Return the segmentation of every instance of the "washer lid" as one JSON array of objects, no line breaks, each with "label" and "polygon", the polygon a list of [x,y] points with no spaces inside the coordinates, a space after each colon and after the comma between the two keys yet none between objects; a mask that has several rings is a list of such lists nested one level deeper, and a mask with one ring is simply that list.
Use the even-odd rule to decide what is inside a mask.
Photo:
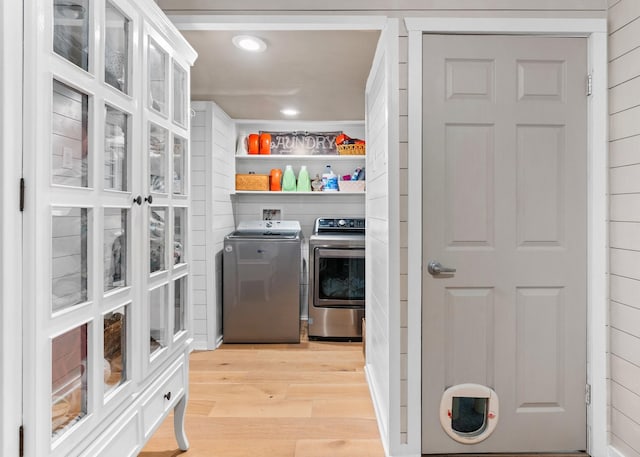
[{"label": "washer lid", "polygon": [[283,220],[255,220],[251,221],[244,221],[239,223],[235,232],[243,232],[247,231],[262,232],[268,231],[279,232],[287,231],[292,232],[300,231],[301,227],[299,221]]}]

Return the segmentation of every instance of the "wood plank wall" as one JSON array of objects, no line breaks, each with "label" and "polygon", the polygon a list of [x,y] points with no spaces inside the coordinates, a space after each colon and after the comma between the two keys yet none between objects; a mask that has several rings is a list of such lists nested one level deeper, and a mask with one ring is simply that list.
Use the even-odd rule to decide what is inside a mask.
[{"label": "wood plank wall", "polygon": [[610,0],[608,21],[609,31],[609,102],[610,124],[610,298],[610,340],[611,444],[627,457],[640,457],[640,187],[640,3],[636,0]]}]

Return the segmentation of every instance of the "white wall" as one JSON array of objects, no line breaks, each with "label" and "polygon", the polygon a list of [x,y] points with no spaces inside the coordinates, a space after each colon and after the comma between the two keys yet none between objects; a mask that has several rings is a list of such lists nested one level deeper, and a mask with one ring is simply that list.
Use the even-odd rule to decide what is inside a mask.
[{"label": "white wall", "polygon": [[[399,265],[399,218],[398,121],[398,22],[394,19],[381,34],[371,71],[367,83],[366,97],[367,137],[367,165],[369,189],[366,200],[367,228],[366,264],[367,278],[366,313],[367,339],[366,365],[368,378],[375,404],[384,445],[388,453],[393,454],[403,452],[397,441],[403,423],[400,404],[401,398],[400,391],[401,377],[389,376],[389,373],[401,373],[397,330],[400,325],[400,307],[398,277],[393,265]],[[406,444],[406,436],[402,444]]]},{"label": "white wall", "polygon": [[0,2],[0,101],[0,193],[0,393],[0,455],[18,455],[18,430],[21,420],[22,379],[21,374],[22,343],[21,338],[22,306],[21,285],[22,281],[21,240],[21,215],[19,211],[19,179],[21,174],[22,148],[22,83],[21,79],[22,49],[21,41],[15,37],[22,37],[22,2]]},{"label": "white wall", "polygon": [[192,102],[192,108],[195,113],[191,126],[192,222],[192,293],[193,315],[194,345],[196,349],[213,349],[220,344],[222,335],[222,250],[224,236],[233,230],[234,226],[232,202],[230,196],[234,189],[235,123],[213,102]]},{"label": "white wall", "polygon": [[640,3],[636,0],[611,0],[609,12],[609,103],[610,125],[610,305],[610,437],[612,446],[627,457],[640,457],[640,121]]}]

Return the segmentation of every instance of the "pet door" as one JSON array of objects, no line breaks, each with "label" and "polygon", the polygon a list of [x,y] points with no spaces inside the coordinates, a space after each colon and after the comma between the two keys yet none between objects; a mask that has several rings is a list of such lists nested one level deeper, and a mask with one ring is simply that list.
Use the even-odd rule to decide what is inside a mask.
[{"label": "pet door", "polygon": [[466,444],[474,444],[485,440],[492,434],[497,424],[499,404],[497,395],[491,388],[476,384],[462,384],[451,387],[444,392],[441,402],[440,415],[441,424],[446,433],[455,441]]}]

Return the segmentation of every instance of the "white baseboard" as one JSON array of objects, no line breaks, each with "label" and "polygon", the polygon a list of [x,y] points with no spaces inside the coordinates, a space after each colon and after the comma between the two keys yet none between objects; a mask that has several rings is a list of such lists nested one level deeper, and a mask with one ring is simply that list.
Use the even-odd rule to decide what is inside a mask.
[{"label": "white baseboard", "polygon": [[364,370],[373,404],[375,412],[380,436],[386,457],[391,457],[389,453],[389,448],[387,422],[383,419],[380,402],[380,397],[373,378],[369,372],[369,365],[365,364]]},{"label": "white baseboard", "polygon": [[625,455],[623,454],[614,447],[612,446],[608,446],[607,451],[608,457],[625,457]]}]

